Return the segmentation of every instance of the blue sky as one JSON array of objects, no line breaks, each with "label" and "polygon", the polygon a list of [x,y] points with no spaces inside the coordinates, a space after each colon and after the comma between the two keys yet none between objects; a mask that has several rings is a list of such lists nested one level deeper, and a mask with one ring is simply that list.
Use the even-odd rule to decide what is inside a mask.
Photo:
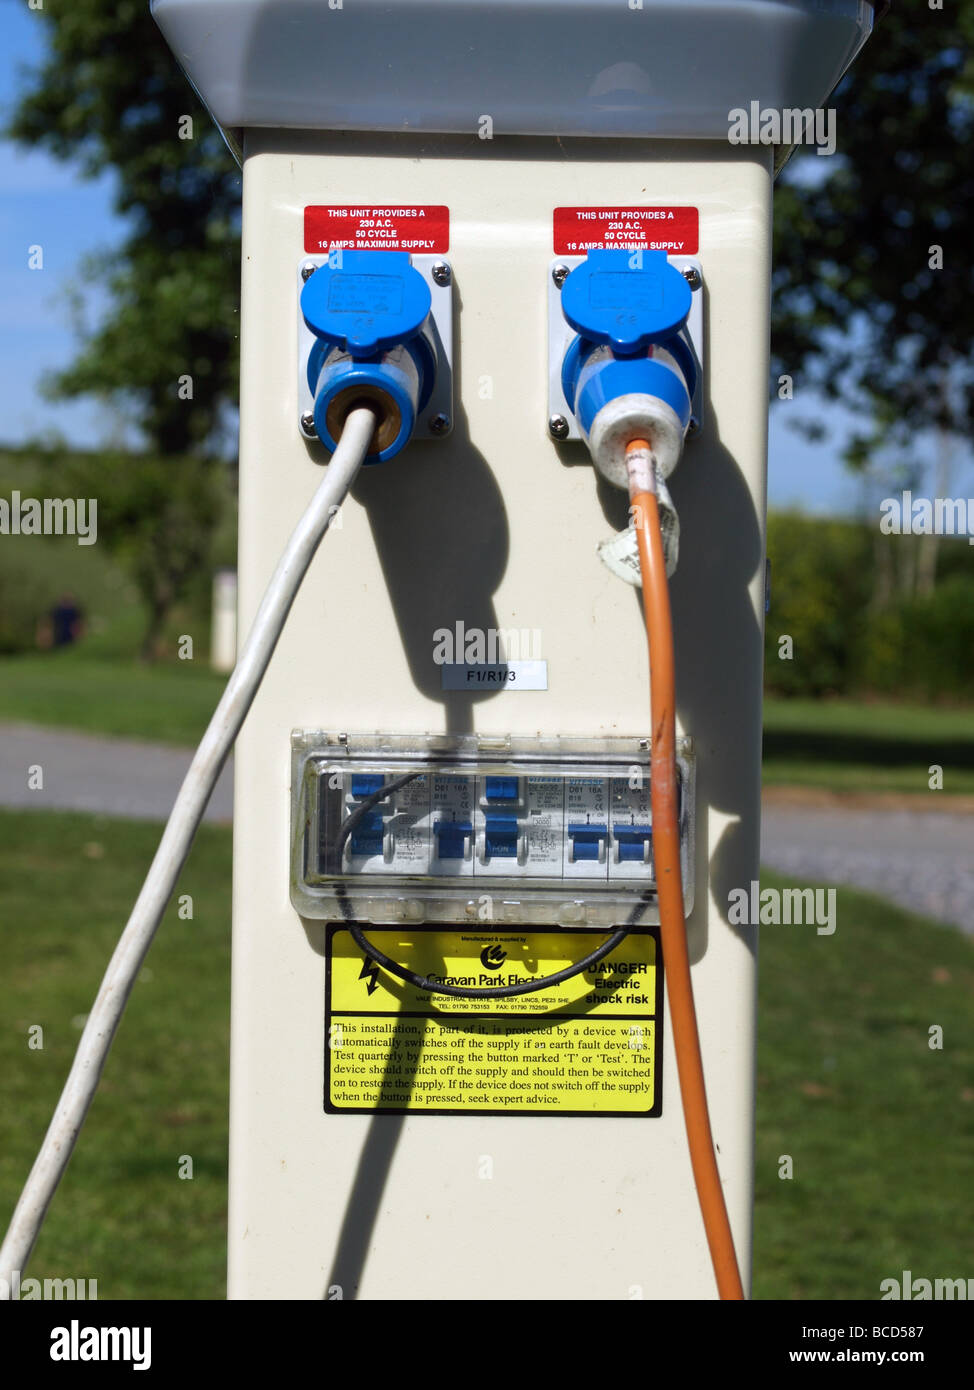
[{"label": "blue sky", "polygon": [[[92,252],[109,250],[124,236],[124,223],[112,210],[112,178],[83,181],[71,165],[58,163],[42,152],[24,152],[0,138],[0,443],[15,444],[54,432],[81,446],[96,445],[121,428],[115,413],[91,400],[51,403],[38,390],[44,375],[71,361],[76,343],[70,306],[71,290],[83,280],[84,258]],[[830,405],[814,411],[832,427],[832,439],[811,445],[788,422],[814,408],[814,402],[803,402],[796,394],[796,402],[772,409],[769,456],[769,502],[774,507],[797,505],[810,512],[855,513],[861,504],[862,487],[842,465],[838,454],[850,417]],[[17,94],[25,86],[25,70],[39,63],[44,53],[44,19],[23,0],[0,0],[0,125],[5,123]],[[28,247],[43,246],[44,270],[28,269]],[[97,316],[100,304],[98,291],[87,293],[88,313]],[[956,478],[955,491],[961,491],[961,477]]]},{"label": "blue sky", "polygon": [[[23,152],[6,140],[0,142],[0,443],[16,443],[54,431],[82,445],[95,442],[111,430],[111,417],[92,401],[52,405],[40,396],[38,388],[42,375],[69,362],[73,355],[72,317],[66,301],[87,253],[110,247],[121,239],[125,226],[112,212],[112,182],[108,177],[89,183],[78,178],[74,170],[38,152]],[[23,88],[22,67],[39,62],[44,50],[44,18],[21,0],[0,0],[0,124],[7,124],[14,95]],[[28,247],[43,246],[43,270],[28,269]],[[97,313],[99,300],[93,294],[90,306]]]}]

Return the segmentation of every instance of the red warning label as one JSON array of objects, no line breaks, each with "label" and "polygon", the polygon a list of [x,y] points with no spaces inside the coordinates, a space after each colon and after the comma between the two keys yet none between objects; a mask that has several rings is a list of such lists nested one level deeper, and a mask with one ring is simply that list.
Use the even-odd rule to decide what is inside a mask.
[{"label": "red warning label", "polygon": [[304,236],[305,252],[319,254],[335,249],[367,249],[400,250],[415,253],[443,253],[449,250],[449,208],[441,205],[397,205],[383,206],[318,205],[305,207]]},{"label": "red warning label", "polygon": [[660,250],[676,255],[694,254],[698,251],[699,231],[698,209],[694,207],[669,207],[654,206],[619,208],[589,207],[563,207],[554,209],[554,254],[582,254],[592,249],[633,248]]}]

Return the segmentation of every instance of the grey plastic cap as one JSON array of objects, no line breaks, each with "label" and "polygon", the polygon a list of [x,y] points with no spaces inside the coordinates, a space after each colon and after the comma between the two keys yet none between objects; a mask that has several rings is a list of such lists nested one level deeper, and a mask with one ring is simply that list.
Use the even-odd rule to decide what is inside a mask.
[{"label": "grey plastic cap", "polygon": [[192,84],[225,131],[251,127],[468,133],[504,134],[727,138],[730,111],[757,102],[762,109],[820,107],[872,31],[873,5],[862,0],[153,0],[152,12]]}]

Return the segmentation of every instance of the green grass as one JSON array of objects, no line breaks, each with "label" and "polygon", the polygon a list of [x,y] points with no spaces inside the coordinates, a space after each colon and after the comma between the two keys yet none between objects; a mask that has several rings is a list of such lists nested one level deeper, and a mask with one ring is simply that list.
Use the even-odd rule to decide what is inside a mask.
[{"label": "green grass", "polygon": [[[137,660],[146,627],[146,609],[129,574],[104,543],[81,547],[68,536],[4,536],[0,552],[0,683],[0,720],[35,722],[56,727],[194,745],[203,732],[225,682],[208,668],[210,601],[208,575],[202,575],[182,603],[172,612],[163,638],[170,659],[147,667]],[[38,626],[62,593],[73,592],[85,615],[87,631],[79,645],[69,650],[33,651]],[[44,492],[46,472],[28,453],[0,451],[0,494],[17,487],[25,495]],[[194,660],[175,660],[179,638],[188,633],[194,640]],[[234,553],[225,522],[216,548],[221,556]]]},{"label": "green grass", "polygon": [[[131,999],[89,1118],[32,1260],[31,1277],[97,1278],[99,1298],[223,1298],[225,1274],[230,832],[203,826],[178,891],[193,897],[193,920],[183,920],[170,908]],[[3,1227],[44,1133],[80,1035],[80,1026],[157,843],[158,827],[79,815],[1,812],[0,817],[0,881],[2,888],[0,955],[0,1118],[0,1223]],[[43,1027],[43,1050],[28,1049],[28,1028]],[[193,1179],[177,1177],[181,1155],[192,1156]]]},{"label": "green grass", "polygon": [[764,752],[763,775],[765,785],[799,785],[843,792],[929,792],[929,767],[936,765],[943,767],[943,794],[974,794],[974,709],[933,708],[882,702],[766,698],[764,709]]},{"label": "green grass", "polygon": [[[761,942],[755,1291],[758,1298],[878,1298],[880,1281],[907,1268],[927,1277],[966,1277],[974,1266],[968,1192],[974,1108],[969,1000],[974,981],[974,945],[961,935],[844,888],[838,891],[838,927],[831,938],[800,927],[766,927]],[[100,1298],[221,1298],[224,1292],[230,832],[204,826],[179,891],[193,895],[192,922],[170,911],[137,984],[90,1117],[31,1264],[33,1277],[96,1277]],[[0,1018],[0,1223],[4,1223],[43,1133],[79,1037],[78,1018],[86,1011],[158,839],[153,826],[69,814],[0,812]],[[44,1050],[28,1049],[28,1027],[44,1026]],[[943,1051],[928,1048],[928,1027],[944,1027]],[[195,1160],[192,1182],[176,1177],[184,1153]],[[793,1157],[794,1179],[778,1179],[779,1157]]]},{"label": "green grass", "polygon": [[224,680],[198,659],[146,666],[134,661],[97,660],[80,647],[69,650],[0,658],[0,720],[23,721],[99,733],[191,745],[198,742],[222,693]]},{"label": "green grass", "polygon": [[[131,614],[135,619],[135,642],[143,619],[139,596],[134,584],[103,543],[79,544],[76,536],[20,535],[4,534],[0,546],[0,651],[19,650],[24,642],[33,644],[39,620],[47,613],[60,595],[70,591],[80,602],[88,616],[90,631],[99,636]],[[10,453],[0,445],[0,496],[9,497],[16,488],[23,497],[51,495],[52,472],[21,451]]]},{"label": "green grass", "polygon": [[[813,927],[763,927],[760,956],[756,1193],[755,1296],[763,1298],[878,1299],[881,1281],[909,1269],[921,1277],[967,1277],[974,1268],[974,1239],[969,1202],[971,1141],[974,1136],[970,999],[974,983],[974,944],[960,933],[910,915],[869,896],[838,888],[837,928],[833,936],[818,936]],[[943,1027],[943,1050],[930,1050],[928,1029],[935,1024]],[[780,1155],[794,1159],[793,1180],[778,1177]],[[762,886],[782,886],[786,881],[766,872]]]}]

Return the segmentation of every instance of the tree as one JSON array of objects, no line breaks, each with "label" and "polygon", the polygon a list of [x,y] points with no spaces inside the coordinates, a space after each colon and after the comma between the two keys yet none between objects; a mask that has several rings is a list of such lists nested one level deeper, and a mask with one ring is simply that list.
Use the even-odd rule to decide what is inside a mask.
[{"label": "tree", "polygon": [[968,437],[974,412],[974,362],[971,345],[974,304],[971,248],[974,243],[974,174],[969,152],[974,123],[974,70],[970,56],[974,34],[974,0],[949,0],[939,9],[927,0],[899,0],[883,18],[833,100],[837,115],[838,153],[827,160],[809,152],[795,156],[782,175],[775,202],[773,305],[774,374],[806,371],[808,383],[861,413],[864,422],[848,449],[848,462],[861,468],[884,443],[910,448],[919,432],[930,429]]},{"label": "tree", "polygon": [[143,598],[148,613],[140,654],[148,662],[157,654],[168,616],[203,567],[209,565],[212,539],[225,500],[222,469],[200,466],[200,460],[191,454],[170,455],[144,454],[135,457],[111,449],[96,452],[50,453],[46,459],[52,492],[74,496],[98,496],[98,539],[130,574]]},{"label": "tree", "polygon": [[[218,470],[229,405],[236,399],[236,351],[239,262],[239,174],[221,138],[176,65],[143,0],[51,0],[35,15],[49,27],[48,57],[12,118],[10,135],[78,164],[87,177],[111,168],[116,175],[116,209],[125,216],[129,230],[120,248],[91,267],[108,289],[109,309],[101,323],[83,340],[74,362],[50,381],[50,393],[64,398],[90,394],[110,399],[127,413],[145,444],[145,457],[130,455],[124,496],[136,506],[129,519],[141,548],[129,558],[151,614],[146,652],[152,648],[170,605],[181,596],[192,567],[206,562],[215,516],[208,502],[219,490],[214,479],[192,480],[192,470]],[[139,477],[144,473],[151,514],[138,513]],[[158,485],[161,460],[169,460],[170,488]],[[108,471],[94,490],[105,498]]]},{"label": "tree", "polygon": [[[974,36],[974,0],[896,0],[835,95],[840,147],[831,159],[798,152],[782,174],[776,196],[773,286],[775,373],[797,376],[860,413],[863,423],[848,451],[849,462],[862,468],[882,444],[909,447],[920,431],[938,430],[946,458],[951,437],[969,437],[974,409],[974,358],[971,353],[974,184],[969,148],[974,122],[974,71],[968,56]],[[63,394],[101,393],[133,403],[150,452],[163,456],[192,452],[209,459],[235,385],[234,347],[239,226],[237,173],[215,130],[189,90],[149,14],[145,0],[50,0],[38,14],[51,25],[51,50],[35,89],[21,103],[12,126],[15,137],[79,162],[90,175],[110,167],[118,172],[118,208],[129,215],[132,232],[114,262],[101,265],[111,294],[111,312],[54,385]],[[179,399],[179,381],[191,377],[192,399]],[[923,567],[923,587],[932,586],[933,553]]]}]

